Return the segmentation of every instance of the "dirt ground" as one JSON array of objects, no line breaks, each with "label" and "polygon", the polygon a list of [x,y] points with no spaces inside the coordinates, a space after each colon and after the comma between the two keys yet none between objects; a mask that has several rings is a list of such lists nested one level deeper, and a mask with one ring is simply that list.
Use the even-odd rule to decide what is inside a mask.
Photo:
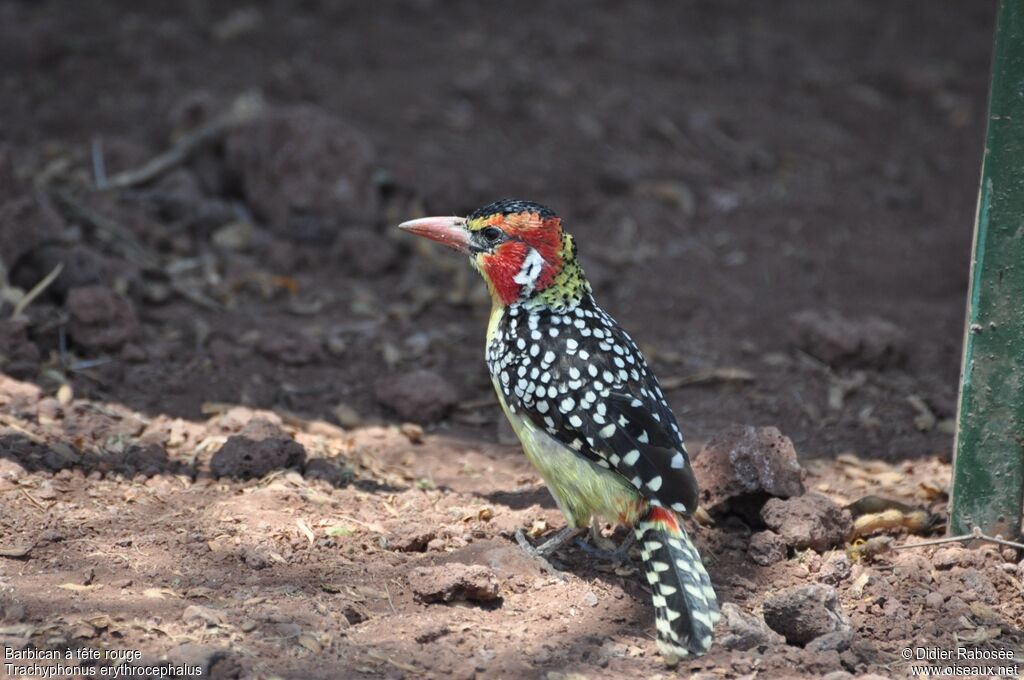
[{"label": "dirt ground", "polygon": [[[498,198],[517,196],[550,205],[576,236],[597,297],[643,347],[695,452],[733,425],[775,426],[795,444],[807,488],[842,506],[871,494],[926,509],[935,520],[915,538],[895,531],[894,546],[942,534],[971,234],[983,139],[994,3],[872,2],[467,2],[59,2],[0,0],[0,410],[0,648],[139,651],[138,663],[190,663],[219,678],[647,678],[906,677],[906,647],[1024,651],[1024,567],[1015,551],[938,546],[871,554],[845,540],[756,561],[759,510],[717,512],[694,532],[722,602],[733,604],[710,655],[667,670],[655,651],[652,607],[635,563],[608,563],[574,547],[553,557],[554,572],[524,555],[512,537],[518,527],[540,536],[563,525],[559,513],[503,424],[482,359],[487,293],[464,261],[395,232],[398,221],[425,214],[462,214]],[[815,583],[835,590],[848,636],[839,642],[787,642],[763,628],[779,592]],[[736,611],[762,627],[749,641]]]}]

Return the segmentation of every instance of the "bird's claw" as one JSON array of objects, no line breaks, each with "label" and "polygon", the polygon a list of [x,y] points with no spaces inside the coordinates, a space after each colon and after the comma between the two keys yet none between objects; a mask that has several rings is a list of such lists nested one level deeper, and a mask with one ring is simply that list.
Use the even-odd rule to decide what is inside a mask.
[{"label": "bird's claw", "polygon": [[630,550],[636,541],[635,537],[631,533],[618,547],[613,550],[608,550],[594,546],[583,539],[577,539],[575,542],[579,548],[590,555],[597,557],[604,560],[621,564],[630,561]]}]

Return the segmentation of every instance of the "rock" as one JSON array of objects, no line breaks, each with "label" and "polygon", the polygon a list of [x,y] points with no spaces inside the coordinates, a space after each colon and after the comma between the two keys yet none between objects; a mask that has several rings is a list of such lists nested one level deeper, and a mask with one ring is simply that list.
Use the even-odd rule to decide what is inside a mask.
[{"label": "rock", "polygon": [[929,608],[938,610],[941,609],[946,599],[942,593],[933,591],[927,594],[925,598],[925,606]]},{"label": "rock", "polygon": [[36,375],[39,369],[40,355],[39,349],[29,338],[27,332],[28,322],[20,320],[2,320],[0,324],[0,371],[19,379],[29,378]]},{"label": "rock", "polygon": [[779,535],[771,531],[762,531],[751,535],[748,550],[748,554],[751,560],[760,565],[767,566],[785,560],[788,555],[787,545]]},{"label": "rock", "polygon": [[264,569],[270,565],[270,558],[269,554],[265,549],[249,546],[243,546],[239,552],[239,556],[243,563],[253,569],[258,570]]},{"label": "rock", "polygon": [[582,604],[589,607],[595,607],[599,602],[597,595],[592,591],[587,591],[581,599]]},{"label": "rock", "polygon": [[972,568],[955,568],[950,575],[950,579],[943,581],[940,591],[947,595],[958,593],[966,602],[978,601],[988,604],[997,604],[1000,600],[999,593],[990,579],[980,569]]},{"label": "rock", "polygon": [[852,521],[849,512],[821,494],[811,493],[805,495],[784,500],[774,498],[767,501],[761,511],[761,518],[768,527],[780,535],[787,545],[796,549],[805,549],[810,548],[820,552],[844,543],[852,530]]},{"label": "rock", "polygon": [[45,295],[50,299],[64,301],[72,289],[82,287],[108,284],[118,275],[134,278],[138,273],[129,263],[102,254],[84,244],[47,243],[32,251],[30,255],[24,258],[12,275],[12,282],[27,289],[35,284],[48,274],[59,264],[63,265],[60,275],[48,286]]},{"label": "rock", "polygon": [[931,562],[936,569],[950,569],[955,566],[965,566],[973,564],[973,552],[960,546],[947,546],[937,549],[931,559]]},{"label": "rock", "polygon": [[14,481],[22,479],[27,475],[26,469],[17,462],[5,457],[0,457],[0,480],[7,480]]},{"label": "rock", "polygon": [[331,243],[344,222],[369,222],[376,212],[377,190],[374,180],[374,150],[367,137],[339,119],[314,106],[300,105],[271,110],[251,123],[231,132],[226,141],[226,160],[229,171],[237,177],[247,201],[257,215],[268,223],[274,233],[296,241]]},{"label": "rock", "polygon": [[770,628],[785,637],[789,644],[804,645],[821,636],[838,631],[849,629],[850,625],[841,609],[836,591],[833,587],[823,585],[794,586],[769,596],[764,603],[764,620]]},{"label": "rock", "polygon": [[436,532],[433,528],[411,525],[407,522],[401,522],[388,527],[391,532],[387,545],[388,549],[403,552],[425,552],[429,543],[436,538]]},{"label": "rock", "polygon": [[279,331],[266,333],[261,337],[258,347],[259,352],[271,359],[284,364],[298,366],[312,363],[320,359],[320,342],[303,333],[292,330],[283,329]]},{"label": "rock", "polygon": [[818,573],[818,580],[828,585],[836,586],[843,581],[849,578],[852,572],[852,564],[850,559],[846,553],[842,552],[836,552],[828,555],[825,559]]},{"label": "rock", "polygon": [[[242,674],[242,669],[238,662],[230,656],[228,652],[214,647],[195,643],[185,643],[168,651],[166,655],[167,664],[179,668],[183,666],[198,667],[201,671],[201,677],[213,680],[233,680],[239,678]],[[150,663],[143,659],[137,664],[149,667],[165,665],[159,662]]]},{"label": "rock", "polygon": [[846,671],[833,671],[824,676],[823,676],[822,680],[854,680],[854,676],[850,673]]},{"label": "rock", "polygon": [[791,440],[774,427],[761,427],[746,426],[731,428],[715,436],[707,443],[693,462],[694,471],[700,483],[700,502],[709,511],[715,510],[727,502],[749,496],[762,499],[766,496],[786,498],[803,494],[802,472]]},{"label": "rock", "polygon": [[392,410],[403,420],[410,420],[420,423],[429,423],[440,419],[449,413],[458,401],[458,395],[455,389],[445,378],[433,371],[422,369],[395,376],[384,378],[377,382],[375,389],[378,400],[382,405]]},{"label": "rock", "polygon": [[154,443],[142,445],[131,445],[126,449],[121,466],[126,473],[131,474],[137,472],[149,477],[169,469],[169,460],[164,446]]},{"label": "rock", "polygon": [[821,652],[833,651],[842,652],[848,650],[853,639],[853,632],[852,627],[847,627],[820,636],[812,640],[806,644],[805,649],[810,651]]},{"label": "rock", "polygon": [[9,412],[34,411],[42,396],[41,389],[34,384],[14,379],[0,372],[0,407],[5,407]]},{"label": "rock", "polygon": [[[64,225],[60,216],[49,204],[37,199],[30,181],[19,178],[14,165],[13,148],[6,143],[0,146],[0,261],[10,271],[14,271],[24,256],[44,243],[56,241],[61,238]],[[37,278],[26,289],[37,283]]]},{"label": "rock", "polygon": [[907,336],[903,330],[889,321],[873,316],[849,318],[834,310],[807,309],[792,315],[794,342],[797,347],[833,367],[865,367],[884,368],[905,363],[907,351]]},{"label": "rock", "polygon": [[138,324],[134,309],[130,302],[109,288],[97,285],[71,289],[67,297],[66,306],[71,318],[69,326],[69,336],[79,346],[89,350],[116,350],[137,334]]},{"label": "rock", "polygon": [[186,624],[195,623],[201,623],[207,627],[222,626],[226,623],[226,617],[224,612],[208,607],[197,605],[191,605],[185,609],[182,615],[182,619]]},{"label": "rock", "polygon": [[243,406],[233,406],[226,411],[209,422],[209,427],[220,434],[233,434],[238,432],[254,419],[261,419],[279,427],[283,424],[281,417],[271,411],[254,410]]},{"label": "rock", "polygon": [[304,476],[308,479],[320,479],[335,487],[345,486],[353,480],[354,474],[351,468],[347,467],[340,459],[333,459],[315,458],[307,461],[304,471]]},{"label": "rock", "polygon": [[756,647],[764,647],[784,644],[785,640],[782,636],[770,629],[762,618],[746,613],[733,603],[726,603],[721,606],[721,610],[728,633],[720,638],[719,643],[726,649],[743,651],[752,649]]},{"label": "rock", "polygon": [[213,456],[210,462],[211,472],[218,477],[227,476],[242,478],[260,477],[274,470],[281,469],[303,464],[306,456],[304,447],[293,439],[276,424],[263,418],[254,418],[245,425],[237,435],[231,436]]},{"label": "rock", "polygon": [[416,599],[423,603],[463,601],[486,602],[496,600],[499,595],[499,585],[497,577],[490,569],[481,565],[468,565],[457,563],[429,567],[417,567],[411,571],[408,578],[410,586]]}]

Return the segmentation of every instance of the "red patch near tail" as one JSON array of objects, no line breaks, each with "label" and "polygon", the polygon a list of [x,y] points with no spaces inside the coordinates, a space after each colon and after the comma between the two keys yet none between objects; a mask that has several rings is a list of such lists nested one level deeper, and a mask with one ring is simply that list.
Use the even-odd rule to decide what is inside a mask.
[{"label": "red patch near tail", "polygon": [[680,530],[676,514],[671,510],[662,507],[652,506],[649,512],[649,521],[656,522],[663,524],[667,530],[674,532],[679,532]]}]

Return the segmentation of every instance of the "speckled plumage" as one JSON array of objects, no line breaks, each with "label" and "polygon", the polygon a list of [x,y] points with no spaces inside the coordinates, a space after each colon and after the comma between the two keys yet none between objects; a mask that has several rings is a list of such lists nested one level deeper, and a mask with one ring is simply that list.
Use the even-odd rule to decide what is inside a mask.
[{"label": "speckled plumage", "polygon": [[698,488],[676,419],[645,359],[629,335],[596,303],[577,258],[574,238],[562,231],[560,219],[549,209],[528,201],[505,200],[474,211],[465,221],[466,237],[443,236],[460,242],[487,282],[494,304],[487,334],[486,359],[498,397],[529,458],[544,479],[570,526],[587,526],[595,517],[635,527],[655,608],[658,646],[668,662],[708,651],[719,612],[716,596],[698,553],[677,518],[696,509]]}]

